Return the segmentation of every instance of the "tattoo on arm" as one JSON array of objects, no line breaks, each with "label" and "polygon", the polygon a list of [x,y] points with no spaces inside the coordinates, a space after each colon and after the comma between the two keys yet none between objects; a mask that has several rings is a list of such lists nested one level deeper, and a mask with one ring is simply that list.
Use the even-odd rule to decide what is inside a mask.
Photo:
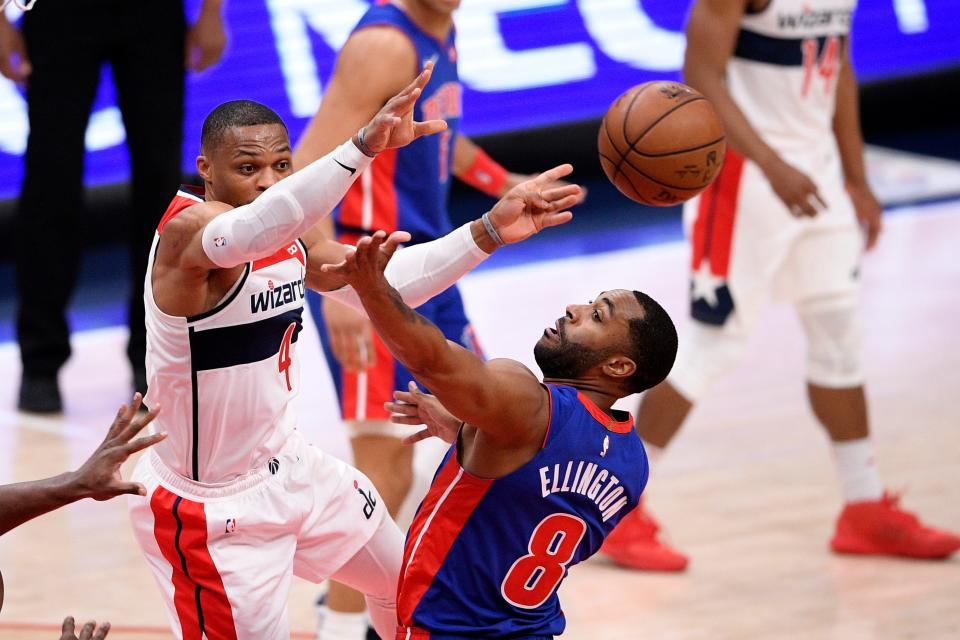
[{"label": "tattoo on arm", "polygon": [[428,319],[411,308],[405,303],[397,290],[391,287],[389,291],[390,300],[394,304],[395,308],[403,314],[405,320],[412,323],[430,326],[439,331],[435,324]]}]

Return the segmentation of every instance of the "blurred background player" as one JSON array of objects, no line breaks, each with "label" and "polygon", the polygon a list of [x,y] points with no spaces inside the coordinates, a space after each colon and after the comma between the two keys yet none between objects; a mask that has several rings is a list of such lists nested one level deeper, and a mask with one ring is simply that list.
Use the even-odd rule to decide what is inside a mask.
[{"label": "blurred background player", "polygon": [[[724,120],[730,146],[722,171],[708,190],[685,206],[685,220],[692,249],[691,317],[676,367],[667,380],[648,392],[640,404],[637,425],[654,466],[695,403],[715,380],[738,363],[768,297],[780,297],[792,303],[805,331],[807,347],[807,390],[812,411],[831,439],[844,503],[830,547],[836,552],[944,558],[960,548],[960,537],[927,527],[898,506],[898,498],[884,491],[869,434],[862,361],[859,268],[863,247],[873,248],[881,228],[881,207],[866,180],[859,118],[858,91],[849,55],[849,33],[854,0],[697,0],[688,19],[684,80],[711,100]],[[656,522],[639,508],[608,538],[603,550],[620,565],[647,570],[683,570],[688,558],[658,539]]]},{"label": "blurred background player", "polygon": [[614,290],[603,292],[588,304],[567,305],[564,316],[542,333],[533,351],[544,382],[519,361],[503,358],[487,362],[445,337],[434,324],[405,305],[383,276],[383,261],[377,246],[386,236],[380,231],[373,242],[364,239],[343,266],[327,267],[355,288],[380,337],[417,380],[430,387],[445,409],[458,419],[437,421],[424,414],[429,431],[452,443],[407,534],[397,599],[398,638],[450,640],[457,638],[550,638],[563,633],[566,621],[556,592],[571,567],[596,553],[616,523],[637,506],[648,475],[643,447],[628,413],[612,410],[613,402],[663,381],[673,364],[677,350],[677,334],[669,315],[650,297],[638,291]]},{"label": "blurred background player", "polygon": [[128,239],[130,260],[129,335],[127,350],[136,391],[146,393],[144,315],[142,297],[147,254],[159,214],[167,205],[171,187],[180,183],[185,70],[202,71],[217,62],[227,44],[221,14],[222,0],[203,0],[197,21],[188,29],[182,1],[130,2],[123,0],[79,0],[67,3],[39,2],[24,15],[18,32],[0,10],[0,73],[26,87],[30,130],[25,157],[25,170],[16,220],[18,238],[44,239],[43,260],[37,258],[35,241],[16,242],[16,275],[19,300],[17,331],[23,369],[17,407],[25,411],[48,413],[62,410],[57,374],[71,354],[66,308],[78,275],[83,233],[83,184],[85,135],[104,63],[110,64],[129,149],[132,187]]},{"label": "blurred background player", "polygon": [[[404,148],[383,153],[348,192],[334,217],[321,223],[327,235],[351,244],[377,230],[404,230],[412,233],[411,245],[432,240],[453,229],[447,209],[451,175],[497,199],[528,176],[509,173],[458,131],[461,112],[461,87],[458,77],[453,15],[461,0],[398,0],[375,3],[359,22],[338,55],[335,70],[320,107],[297,146],[294,156],[295,167],[302,167],[326,153],[375,114],[390,97],[414,78],[427,59],[436,61],[433,76],[416,108],[416,118],[444,119],[449,128],[440,135],[419,140]],[[383,404],[391,399],[394,388],[405,388],[411,377],[401,364],[396,363],[362,314],[337,302],[308,294],[308,299],[338,393],[357,468],[367,474],[379,490],[391,514],[396,517],[413,484],[413,450],[399,441],[410,429],[390,423]],[[319,634],[325,640],[356,640],[366,633],[362,595],[332,582],[327,594]],[[449,338],[479,354],[481,350],[465,312],[458,288],[454,287],[419,308]],[[401,517],[401,529],[410,523]]]}]

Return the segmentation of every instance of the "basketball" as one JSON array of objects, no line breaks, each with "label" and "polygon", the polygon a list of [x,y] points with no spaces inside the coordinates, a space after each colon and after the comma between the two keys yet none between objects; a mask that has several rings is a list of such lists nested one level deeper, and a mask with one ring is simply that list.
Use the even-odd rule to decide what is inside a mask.
[{"label": "basketball", "polygon": [[723,163],[725,148],[725,129],[713,106],[702,94],[681,82],[653,81],[633,87],[618,97],[608,109],[602,121],[598,137],[598,148],[601,164],[607,177],[622,194],[639,203],[655,206],[668,206],[683,202],[697,195],[707,187],[718,173]]}]

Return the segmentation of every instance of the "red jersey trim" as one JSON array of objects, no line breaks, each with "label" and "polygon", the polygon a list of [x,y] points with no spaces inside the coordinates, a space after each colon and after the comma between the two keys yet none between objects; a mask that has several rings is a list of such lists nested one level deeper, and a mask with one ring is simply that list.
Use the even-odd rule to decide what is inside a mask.
[{"label": "red jersey trim", "polygon": [[301,263],[301,265],[306,266],[306,255],[304,250],[299,242],[295,241],[289,245],[278,250],[272,255],[253,262],[252,270],[256,271],[289,259],[294,259]]},{"label": "red jersey trim", "polygon": [[629,433],[633,428],[633,417],[629,416],[626,420],[620,421],[616,420],[601,409],[591,400],[586,396],[582,392],[578,391],[577,396],[580,401],[595,420],[608,430],[615,433]]},{"label": "red jersey trim", "polygon": [[166,223],[185,209],[204,201],[202,195],[198,195],[193,191],[198,190],[202,193],[202,188],[183,186],[177,193],[167,208],[158,225],[157,232],[161,233]]}]

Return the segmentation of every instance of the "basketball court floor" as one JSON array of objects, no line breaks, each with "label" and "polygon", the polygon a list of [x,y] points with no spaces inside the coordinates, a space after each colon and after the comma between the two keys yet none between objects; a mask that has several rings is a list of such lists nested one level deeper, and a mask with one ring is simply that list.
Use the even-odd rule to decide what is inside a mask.
[{"label": "basketball court floor", "polygon": [[[597,557],[576,568],[560,590],[570,638],[591,640],[647,638],[960,638],[960,558],[939,562],[833,556],[826,548],[840,505],[827,439],[805,406],[804,361],[800,326],[787,307],[771,306],[744,362],[699,405],[649,482],[646,500],[677,546],[692,556],[689,570],[676,576],[623,571]],[[881,471],[890,490],[904,492],[904,504],[932,524],[960,531],[960,332],[960,265],[956,247],[960,232],[960,199],[890,211],[882,242],[864,261],[867,388]],[[63,616],[112,621],[112,640],[169,638],[163,605],[131,535],[123,499],[102,503],[86,500],[27,524],[0,539],[0,565],[6,589],[0,620],[0,640],[55,638]],[[544,328],[562,314],[565,304],[589,300],[604,288],[641,288],[663,302],[685,330],[686,250],[678,239],[627,249],[599,234],[578,239],[579,255],[544,260],[545,239],[531,259],[520,246],[462,282],[466,303],[489,356],[516,358],[532,366],[532,347]],[[125,329],[110,326],[76,333],[74,354],[61,376],[67,410],[61,418],[33,417],[14,411],[19,364],[15,342],[0,343],[0,483],[38,478],[78,467],[101,440],[119,403],[128,399],[129,373],[124,355]],[[297,356],[302,359],[301,428],[314,443],[347,458],[347,442],[337,422],[331,385],[311,325],[301,335]],[[315,586],[296,580],[290,599],[291,625],[297,638],[313,637]],[[418,466],[428,473],[435,447],[418,452]]]}]

